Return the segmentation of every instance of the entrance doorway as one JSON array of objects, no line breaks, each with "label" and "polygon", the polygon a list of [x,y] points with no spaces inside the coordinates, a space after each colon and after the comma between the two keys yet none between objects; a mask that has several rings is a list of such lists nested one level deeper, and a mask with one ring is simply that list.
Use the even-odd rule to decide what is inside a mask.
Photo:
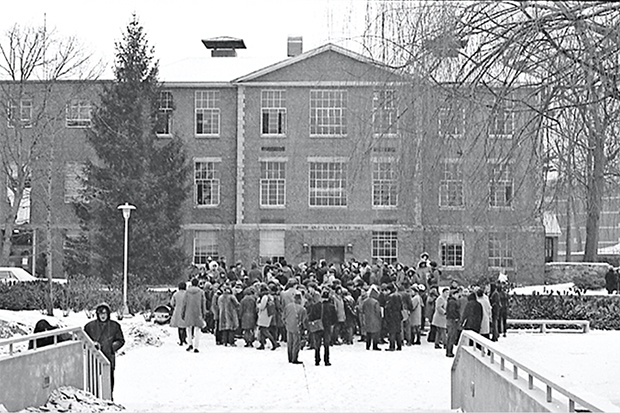
[{"label": "entrance doorway", "polygon": [[345,246],[311,246],[311,260],[317,262],[322,259],[328,263],[336,263],[341,264],[344,262],[345,250]]}]

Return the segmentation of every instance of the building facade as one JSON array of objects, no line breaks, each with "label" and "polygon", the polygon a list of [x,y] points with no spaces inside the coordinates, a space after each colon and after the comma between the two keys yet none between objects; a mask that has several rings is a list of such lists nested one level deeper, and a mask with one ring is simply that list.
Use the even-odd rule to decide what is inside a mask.
[{"label": "building facade", "polygon": [[[203,265],[210,259],[225,259],[230,263],[286,259],[291,264],[323,259],[329,262],[382,259],[390,263],[417,264],[421,252],[427,252],[449,278],[472,279],[504,272],[520,283],[543,278],[545,235],[535,201],[539,188],[528,114],[514,103],[519,100],[485,94],[471,98],[455,97],[448,89],[406,78],[346,49],[329,44],[227,81],[177,81],[165,79],[160,101],[159,140],[174,135],[183,137],[193,165],[193,194],[184,209],[184,243],[190,262]],[[101,84],[93,84],[68,99],[62,127],[55,140],[63,145],[54,160],[59,183],[53,190],[54,272],[62,271],[63,245],[80,231],[70,205],[79,192],[80,166],[90,154],[82,130],[89,127],[90,108]],[[33,243],[36,256],[47,215],[42,188],[33,187],[30,226],[36,233]]]}]

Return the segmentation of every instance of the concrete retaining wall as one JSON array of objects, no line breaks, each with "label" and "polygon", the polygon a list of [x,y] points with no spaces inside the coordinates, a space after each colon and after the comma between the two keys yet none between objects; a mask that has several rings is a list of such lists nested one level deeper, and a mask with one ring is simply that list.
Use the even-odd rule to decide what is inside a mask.
[{"label": "concrete retaining wall", "polygon": [[52,391],[61,386],[72,386],[83,390],[83,358],[82,343],[78,341],[69,341],[35,350],[29,350],[12,357],[0,358],[0,403],[9,411],[18,411],[31,406],[39,406],[44,404]]},{"label": "concrete retaining wall", "polygon": [[538,389],[528,390],[528,385],[525,379],[521,378],[513,380],[510,371],[503,374],[494,367],[489,366],[489,360],[481,360],[475,356],[473,348],[461,348],[452,367],[451,386],[451,408],[472,412],[543,412],[568,411],[567,406],[555,403],[547,403],[545,393]]}]

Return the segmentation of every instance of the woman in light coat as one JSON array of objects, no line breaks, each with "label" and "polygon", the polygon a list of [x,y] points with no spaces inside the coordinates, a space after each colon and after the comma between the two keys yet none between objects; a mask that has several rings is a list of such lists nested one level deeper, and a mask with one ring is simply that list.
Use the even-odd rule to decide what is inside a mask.
[{"label": "woman in light coat", "polygon": [[490,340],[490,324],[492,309],[488,296],[484,292],[483,288],[479,288],[476,292],[477,301],[481,304],[483,312],[482,316],[482,320],[480,330],[480,335]]},{"label": "woman in light coat", "polygon": [[188,288],[183,302],[181,315],[187,328],[189,328],[190,346],[186,349],[189,351],[199,352],[199,345],[200,331],[205,325],[205,319],[207,311],[204,291],[198,287],[198,279],[194,278],[191,282],[191,286]]},{"label": "woman in light coat", "polygon": [[186,326],[181,316],[181,312],[186,292],[186,283],[181,281],[178,285],[178,289],[171,298],[170,302],[170,306],[173,310],[170,326],[178,329],[179,345],[183,345],[187,344],[187,333]]},{"label": "woman in light coat", "polygon": [[235,346],[234,338],[235,332],[239,326],[239,303],[236,297],[232,293],[232,289],[227,286],[223,288],[223,292],[218,299],[219,319],[219,328],[222,332],[222,340],[225,346]]}]

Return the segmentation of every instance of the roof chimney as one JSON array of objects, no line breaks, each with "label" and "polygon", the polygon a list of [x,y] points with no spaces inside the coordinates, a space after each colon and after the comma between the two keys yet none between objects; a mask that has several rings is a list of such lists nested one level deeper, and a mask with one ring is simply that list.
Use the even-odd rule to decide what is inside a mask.
[{"label": "roof chimney", "polygon": [[303,44],[302,37],[288,37],[287,48],[287,53],[288,57],[294,57],[300,55],[303,51]]},{"label": "roof chimney", "polygon": [[224,36],[210,39],[203,39],[202,42],[206,48],[211,49],[211,53],[212,57],[234,57],[237,55],[236,50],[239,49],[246,49],[243,39],[240,39]]}]

